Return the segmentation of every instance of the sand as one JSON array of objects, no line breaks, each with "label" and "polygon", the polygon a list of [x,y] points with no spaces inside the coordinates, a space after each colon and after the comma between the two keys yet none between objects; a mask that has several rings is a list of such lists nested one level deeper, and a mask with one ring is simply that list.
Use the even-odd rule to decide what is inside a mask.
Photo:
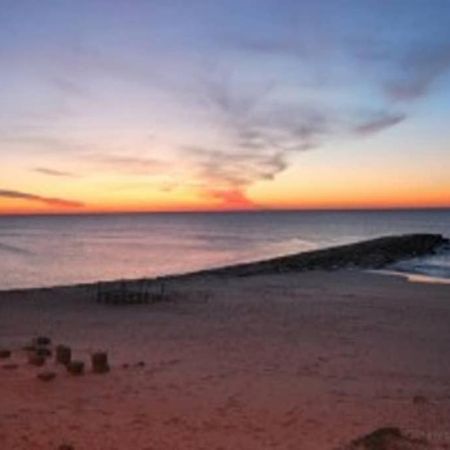
[{"label": "sand", "polygon": [[[63,444],[85,450],[290,449],[321,450],[343,448],[351,441],[380,427],[395,426],[415,439],[427,440],[426,448],[448,448],[450,444],[450,285],[412,283],[402,278],[353,270],[320,271],[265,276],[218,278],[207,276],[169,282],[167,289],[176,300],[159,304],[122,306],[97,304],[91,291],[80,287],[18,292],[0,293],[0,346],[14,350],[11,360],[0,360],[0,450],[56,449]],[[43,369],[29,366],[21,347],[37,334],[49,335],[54,342],[72,345],[76,357],[89,362],[89,354],[97,350],[108,350],[112,371],[101,375],[90,373],[75,378],[49,360],[44,370],[56,371],[56,378],[47,382],[35,378]],[[19,364],[16,369],[1,368],[10,363]]]}]

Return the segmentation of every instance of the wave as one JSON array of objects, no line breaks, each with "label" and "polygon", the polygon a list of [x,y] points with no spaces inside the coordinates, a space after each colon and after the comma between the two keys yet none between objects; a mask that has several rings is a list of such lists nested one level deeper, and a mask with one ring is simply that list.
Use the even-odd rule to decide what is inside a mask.
[{"label": "wave", "polygon": [[23,248],[22,248],[6,244],[0,243],[0,251],[4,251],[6,252],[19,254],[24,255],[30,255],[33,253]]},{"label": "wave", "polygon": [[391,265],[390,269],[397,272],[408,275],[422,275],[426,277],[441,279],[446,279],[450,280],[450,246],[446,245],[441,248],[433,255],[401,261]]}]

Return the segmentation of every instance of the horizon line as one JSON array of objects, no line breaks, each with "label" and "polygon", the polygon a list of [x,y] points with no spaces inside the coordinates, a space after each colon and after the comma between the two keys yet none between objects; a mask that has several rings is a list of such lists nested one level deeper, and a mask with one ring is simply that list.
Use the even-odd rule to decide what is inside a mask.
[{"label": "horizon line", "polygon": [[368,212],[411,211],[427,211],[450,210],[450,205],[445,206],[408,206],[386,207],[353,207],[331,208],[265,208],[257,209],[253,208],[245,209],[226,209],[222,210],[214,209],[172,210],[154,210],[150,211],[142,210],[125,211],[127,210],[109,211],[88,211],[84,212],[80,211],[52,212],[4,213],[0,213],[0,218],[7,217],[28,217],[51,216],[100,216],[123,215],[180,214],[236,214],[286,212]]}]

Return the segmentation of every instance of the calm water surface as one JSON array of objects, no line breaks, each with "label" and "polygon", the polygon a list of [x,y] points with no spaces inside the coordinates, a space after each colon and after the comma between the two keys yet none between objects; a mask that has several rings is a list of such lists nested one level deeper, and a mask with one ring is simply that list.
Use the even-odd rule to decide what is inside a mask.
[{"label": "calm water surface", "polygon": [[[0,217],[0,289],[58,285],[112,279],[150,276],[183,272],[313,249],[385,235],[417,232],[440,233],[450,238],[450,210],[430,210],[432,211],[286,212],[157,214],[136,214],[73,216]],[[407,263],[402,269],[441,277],[450,277],[450,253]]]}]

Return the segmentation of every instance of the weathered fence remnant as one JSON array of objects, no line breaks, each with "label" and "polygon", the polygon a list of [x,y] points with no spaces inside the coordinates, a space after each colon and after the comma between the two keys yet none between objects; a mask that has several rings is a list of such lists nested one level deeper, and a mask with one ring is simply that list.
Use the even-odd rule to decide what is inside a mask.
[{"label": "weathered fence remnant", "polygon": [[147,280],[140,280],[136,281],[128,281],[112,282],[108,283],[102,282],[97,283],[96,298],[97,302],[102,303],[119,305],[120,304],[133,304],[154,303],[163,301],[167,299],[167,297],[164,283],[156,280],[151,281]]}]

